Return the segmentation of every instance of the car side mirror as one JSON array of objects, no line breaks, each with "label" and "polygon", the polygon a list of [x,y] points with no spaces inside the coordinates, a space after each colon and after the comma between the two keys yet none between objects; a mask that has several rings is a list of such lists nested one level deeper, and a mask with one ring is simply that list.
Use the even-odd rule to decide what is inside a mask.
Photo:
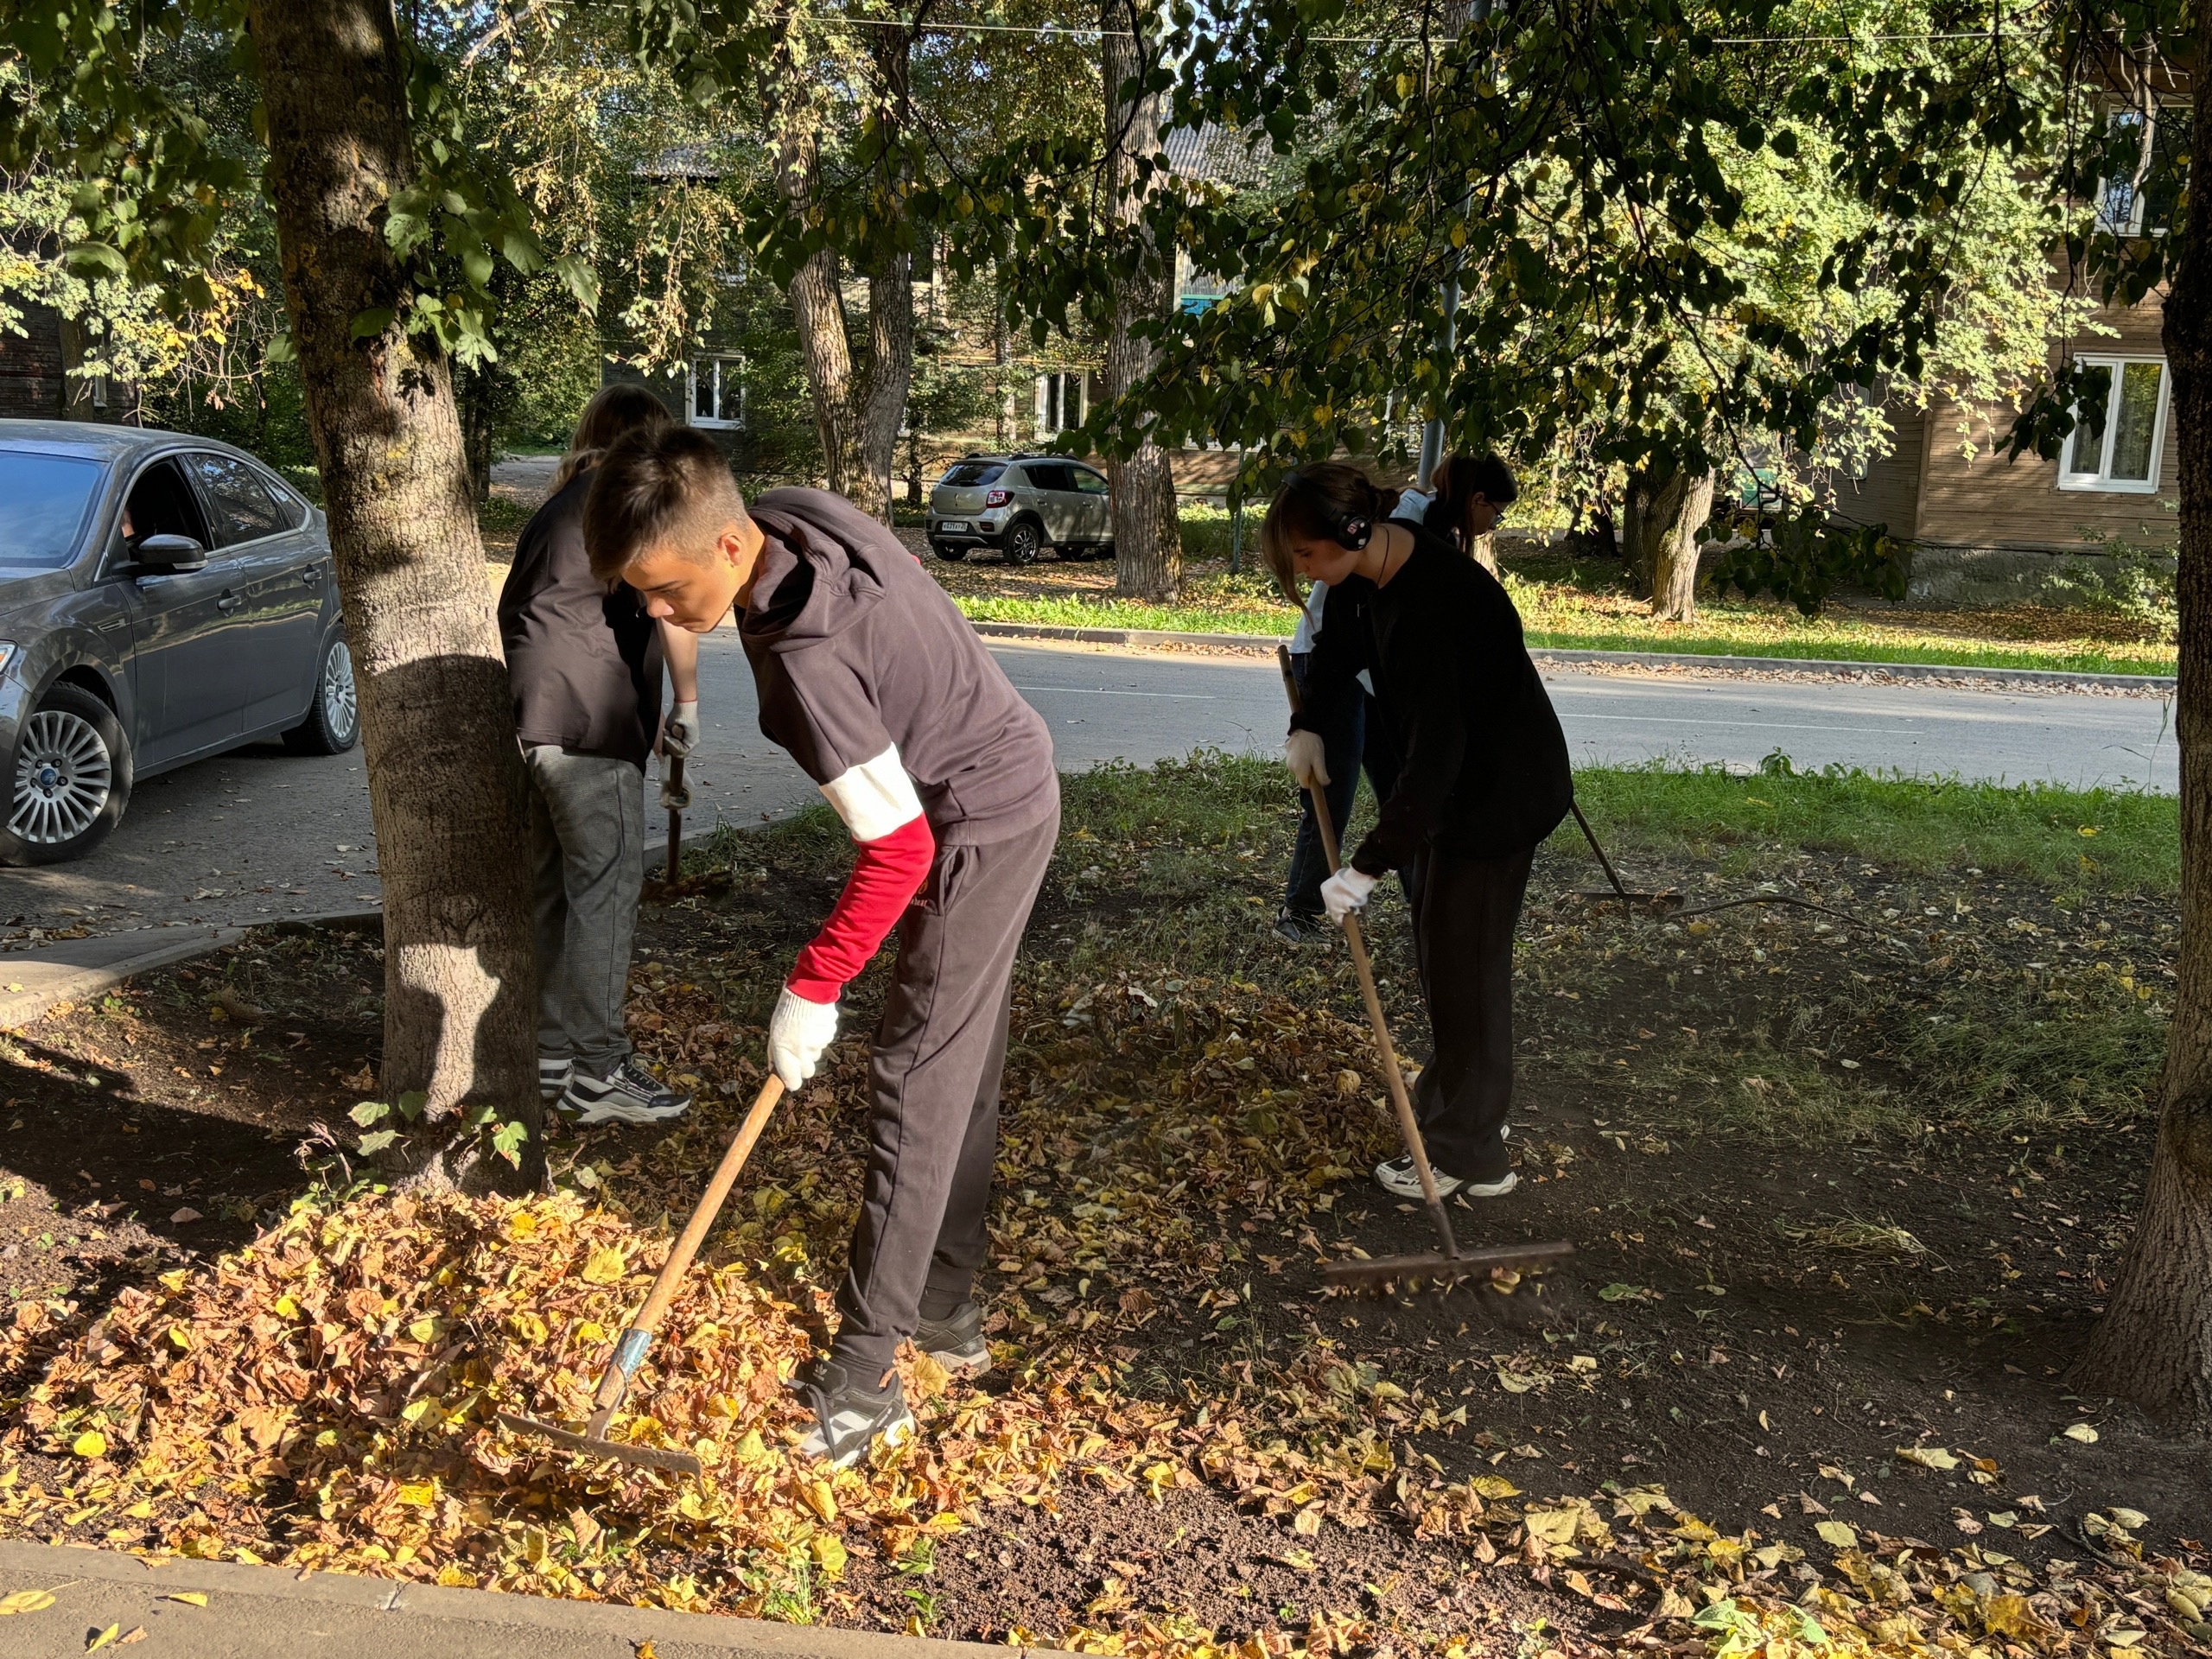
[{"label": "car side mirror", "polygon": [[187,573],[206,568],[206,550],[195,538],[175,533],[162,533],[148,537],[133,547],[133,574]]}]

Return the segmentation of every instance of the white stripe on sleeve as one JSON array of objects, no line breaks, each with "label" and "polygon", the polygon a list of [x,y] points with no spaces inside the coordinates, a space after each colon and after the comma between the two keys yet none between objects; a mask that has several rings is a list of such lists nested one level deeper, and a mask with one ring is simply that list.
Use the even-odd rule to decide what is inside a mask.
[{"label": "white stripe on sleeve", "polygon": [[856,842],[868,843],[880,840],[924,815],[922,806],[894,744],[870,760],[853,766],[820,787]]}]

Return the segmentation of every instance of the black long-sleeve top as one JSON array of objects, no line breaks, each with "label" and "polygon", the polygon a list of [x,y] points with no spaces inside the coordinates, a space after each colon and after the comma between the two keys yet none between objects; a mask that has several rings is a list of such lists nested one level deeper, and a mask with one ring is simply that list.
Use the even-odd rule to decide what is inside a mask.
[{"label": "black long-sleeve top", "polygon": [[1508,594],[1488,571],[1424,529],[1414,529],[1414,550],[1386,587],[1355,575],[1330,589],[1294,728],[1321,728],[1338,701],[1357,693],[1357,676],[1364,668],[1402,753],[1396,787],[1350,863],[1371,876],[1408,865],[1426,846],[1470,857],[1505,857],[1538,844],[1565,818],[1572,797],[1571,769],[1563,731],[1525,645],[1520,619]]}]

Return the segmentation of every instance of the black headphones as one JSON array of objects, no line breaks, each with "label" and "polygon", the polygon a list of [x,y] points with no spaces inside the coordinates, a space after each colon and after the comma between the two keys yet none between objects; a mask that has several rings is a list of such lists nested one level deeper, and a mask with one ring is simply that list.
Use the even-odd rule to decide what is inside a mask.
[{"label": "black headphones", "polygon": [[[1353,551],[1363,550],[1371,539],[1374,526],[1371,517],[1363,513],[1357,513],[1338,519],[1332,518],[1325,503],[1314,503],[1317,515],[1322,518],[1324,529],[1338,545]],[[1285,479],[1282,488],[1287,493],[1304,487],[1308,481],[1302,469],[1295,469]]]}]

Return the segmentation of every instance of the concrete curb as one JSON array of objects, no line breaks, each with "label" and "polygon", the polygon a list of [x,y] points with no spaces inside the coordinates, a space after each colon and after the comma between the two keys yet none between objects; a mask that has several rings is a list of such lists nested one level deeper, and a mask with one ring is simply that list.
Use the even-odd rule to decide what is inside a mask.
[{"label": "concrete curb", "polygon": [[[60,1004],[86,1001],[137,975],[203,956],[238,940],[257,929],[380,919],[381,910],[359,908],[273,918],[264,922],[142,930],[63,942],[43,952],[0,955],[0,982],[22,988],[0,994],[0,1030],[13,1030],[34,1021]],[[160,937],[160,944],[149,944],[147,935]]]},{"label": "concrete curb", "polygon": [[[215,1656],[261,1649],[270,1634],[289,1640],[294,1653],[321,1650],[302,1625],[337,1620],[374,1639],[378,1652],[463,1653],[531,1659],[549,1652],[605,1651],[628,1656],[647,1640],[687,1651],[760,1655],[766,1659],[978,1659],[1023,1650],[981,1644],[420,1584],[181,1557],[149,1559],[95,1549],[0,1541],[0,1580],[13,1588],[66,1586],[73,1593],[53,1611],[67,1618],[80,1600],[92,1617],[125,1624],[160,1616],[164,1653]],[[209,1595],[206,1609],[189,1609],[158,1599],[193,1590]],[[68,1651],[81,1651],[80,1618],[70,1620]],[[40,1615],[27,1615],[12,1635],[30,1636]]]},{"label": "concrete curb", "polygon": [[[1656,669],[1695,668],[1756,675],[1795,675],[1854,679],[1882,678],[1967,681],[2028,687],[2161,692],[2174,690],[2175,677],[1961,665],[1745,656],[1564,649],[1536,646],[1529,653],[1540,665]],[[977,634],[993,638],[1060,641],[1135,647],[1200,647],[1233,652],[1269,653],[1289,642],[1287,637],[1022,624],[978,620],[970,623]]]}]

